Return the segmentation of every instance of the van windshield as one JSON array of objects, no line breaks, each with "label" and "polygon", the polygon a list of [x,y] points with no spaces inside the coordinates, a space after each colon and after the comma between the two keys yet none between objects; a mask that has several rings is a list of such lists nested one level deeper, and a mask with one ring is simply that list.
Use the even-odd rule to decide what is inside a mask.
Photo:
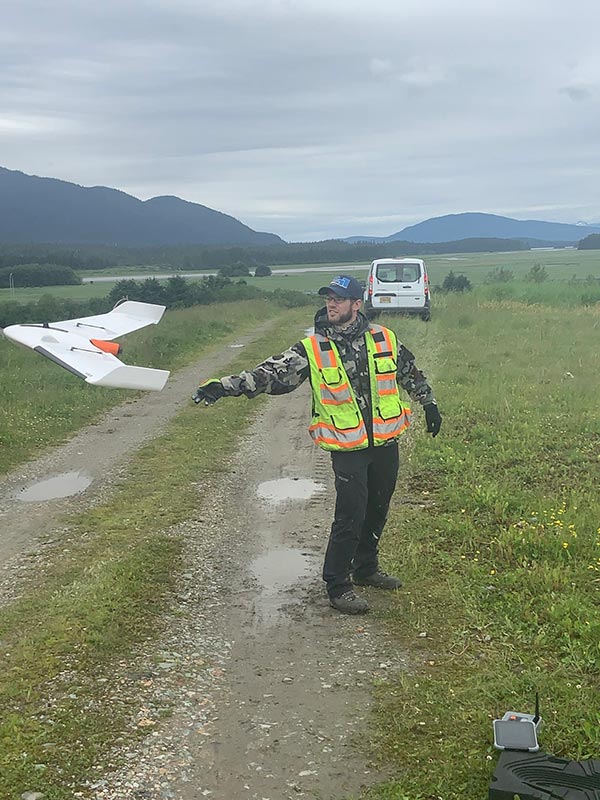
[{"label": "van windshield", "polygon": [[377,266],[376,275],[377,279],[382,282],[397,283],[414,282],[418,281],[421,275],[420,265],[417,263],[407,263],[403,264],[381,264]]}]

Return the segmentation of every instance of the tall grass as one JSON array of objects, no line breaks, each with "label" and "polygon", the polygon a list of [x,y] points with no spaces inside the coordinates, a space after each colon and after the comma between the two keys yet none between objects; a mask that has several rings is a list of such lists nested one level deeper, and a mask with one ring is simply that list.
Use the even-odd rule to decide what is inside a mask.
[{"label": "tall grass", "polygon": [[542,304],[546,305],[571,307],[600,305],[600,280],[596,280],[572,282],[551,282],[535,283],[517,280],[506,283],[499,283],[476,286],[476,295],[477,299],[496,301],[514,301],[532,305]]},{"label": "tall grass", "polygon": [[541,739],[546,751],[575,759],[599,755],[600,631],[600,350],[597,345],[600,326],[599,310],[485,302],[468,296],[448,298],[426,331],[402,321],[397,327],[430,370],[445,424],[437,440],[418,435],[406,449],[407,465],[384,541],[386,565],[404,576],[406,586],[382,613],[386,623],[411,654],[412,670],[377,688],[378,715],[372,736],[380,759],[392,764],[398,779],[371,792],[371,798],[442,798],[446,800],[485,797],[495,762],[491,720],[509,709],[532,711],[536,691],[540,692],[545,723]]}]

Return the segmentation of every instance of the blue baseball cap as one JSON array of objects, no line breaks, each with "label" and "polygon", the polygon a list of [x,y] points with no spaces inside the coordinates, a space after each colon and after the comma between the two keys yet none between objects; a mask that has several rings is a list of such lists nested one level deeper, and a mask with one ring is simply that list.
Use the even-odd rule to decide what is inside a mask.
[{"label": "blue baseball cap", "polygon": [[318,292],[319,295],[326,295],[332,292],[343,298],[350,298],[355,300],[362,299],[364,291],[362,286],[355,278],[345,275],[340,275],[333,279],[329,285],[325,287],[321,287]]}]

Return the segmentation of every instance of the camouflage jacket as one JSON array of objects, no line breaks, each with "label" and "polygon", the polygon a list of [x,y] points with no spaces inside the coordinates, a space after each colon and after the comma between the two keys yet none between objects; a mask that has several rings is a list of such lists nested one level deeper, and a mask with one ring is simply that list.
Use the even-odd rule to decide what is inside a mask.
[{"label": "camouflage jacket", "polygon": [[[252,370],[222,378],[221,383],[227,396],[245,396],[251,399],[261,393],[276,395],[286,394],[298,388],[310,375],[310,368],[304,345],[298,342],[282,353],[268,358]],[[366,345],[364,334],[370,325],[366,316],[360,312],[354,324],[343,331],[328,323],[326,309],[322,308],[317,312],[314,322],[315,332],[334,340],[368,428],[371,429],[371,398]],[[433,392],[424,375],[416,366],[414,356],[402,343],[398,342],[397,381],[413,400],[425,405],[434,401]]]}]

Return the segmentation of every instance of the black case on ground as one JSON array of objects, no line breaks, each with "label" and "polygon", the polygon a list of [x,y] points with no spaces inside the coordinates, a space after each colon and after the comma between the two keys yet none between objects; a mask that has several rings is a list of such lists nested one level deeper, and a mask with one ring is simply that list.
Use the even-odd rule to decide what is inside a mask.
[{"label": "black case on ground", "polygon": [[514,800],[515,796],[522,800],[600,800],[600,761],[594,760],[572,761],[555,757],[541,752],[532,752],[505,750],[500,753],[497,766],[489,788],[489,800]]}]

